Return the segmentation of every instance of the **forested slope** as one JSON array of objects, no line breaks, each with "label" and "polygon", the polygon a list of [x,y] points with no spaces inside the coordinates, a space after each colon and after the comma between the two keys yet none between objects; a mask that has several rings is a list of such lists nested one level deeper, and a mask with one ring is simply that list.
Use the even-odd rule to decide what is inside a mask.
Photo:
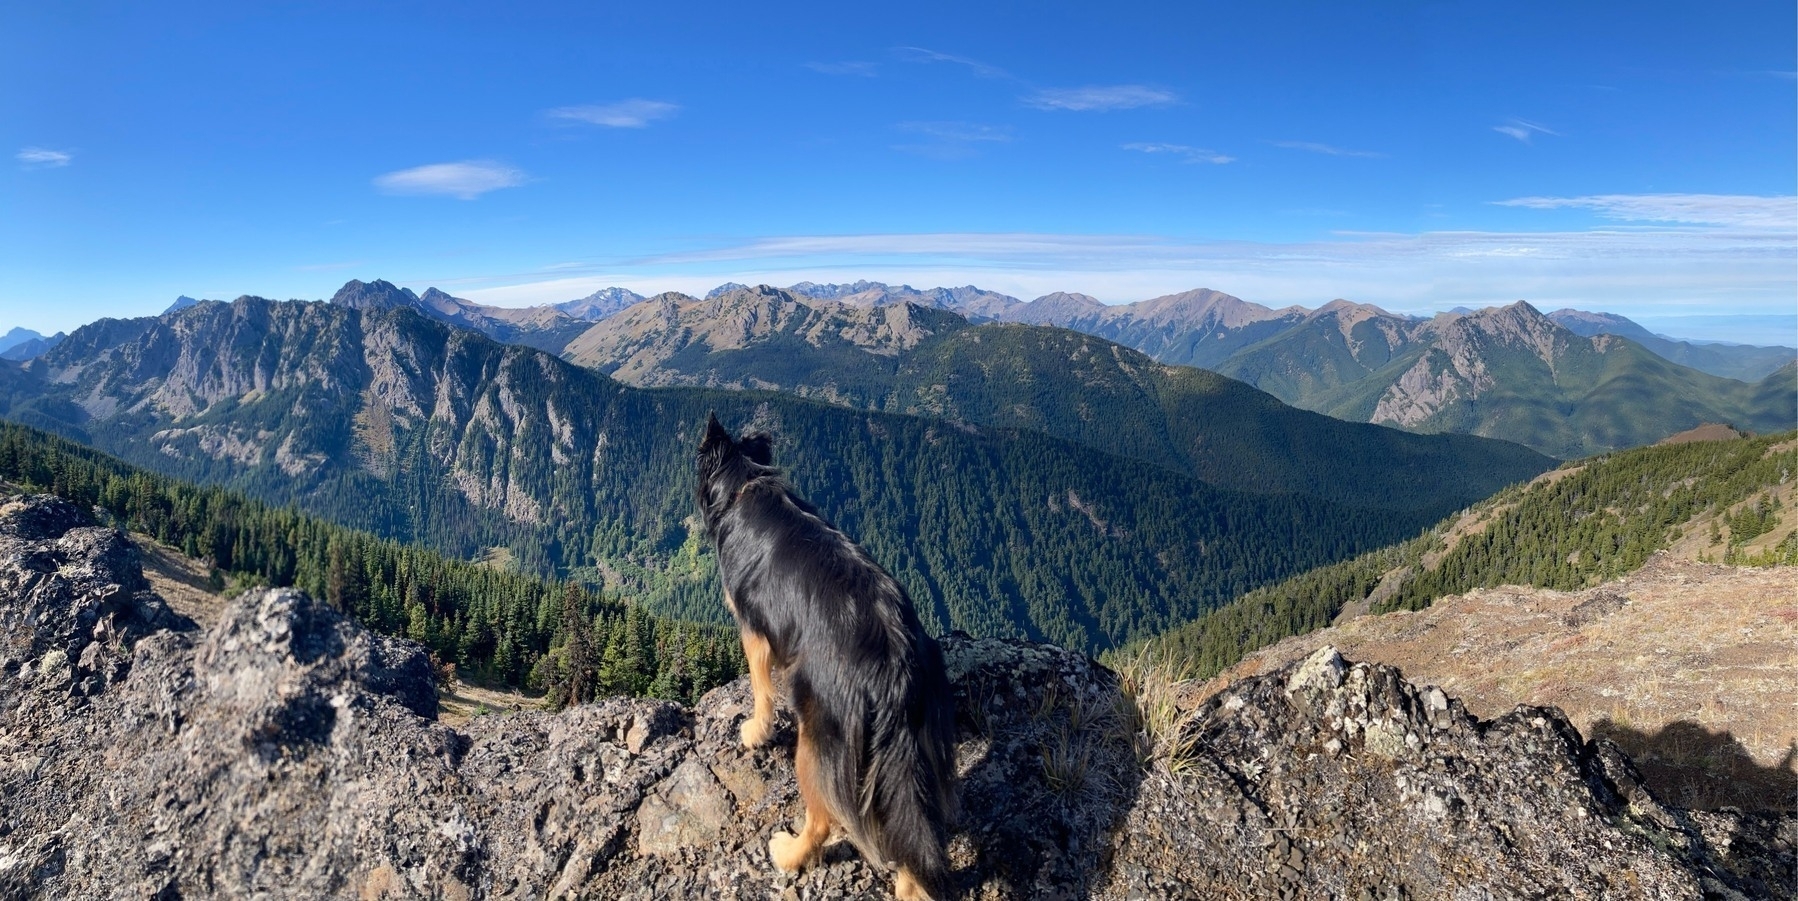
[{"label": "forested slope", "polygon": [[[1637,569],[1653,554],[1694,535],[1717,538],[1719,562],[1798,564],[1798,531],[1791,530],[1791,487],[1798,474],[1798,432],[1779,435],[1648,447],[1581,460],[1502,492],[1462,514],[1442,521],[1419,537],[1266,586],[1148,643],[1153,652],[1206,677],[1217,672],[1250,651],[1325,626],[1351,606],[1376,612],[1422,608],[1442,596],[1513,583],[1564,590],[1587,587]],[[1767,534],[1780,526],[1785,536]]]},{"label": "forested slope", "polygon": [[1431,520],[1418,511],[1336,503],[1310,495],[1223,491],[1180,472],[1028,432],[848,410],[772,393],[630,388],[548,355],[428,321],[405,309],[363,312],[336,305],[242,299],[231,304],[203,304],[156,319],[96,322],[15,378],[6,415],[83,441],[165,474],[224,487],[466,560],[503,548],[521,571],[605,585],[663,614],[724,621],[710,551],[692,517],[692,455],[707,412],[714,410],[732,428],[767,428],[778,437],[775,454],[800,489],[894,572],[914,595],[927,624],[985,635],[1032,637],[1092,651],[1167,629],[1247,590],[1400,538]]},{"label": "forested slope", "polygon": [[203,488],[147,472],[93,450],[23,426],[0,421],[0,482],[102,508],[122,527],[149,535],[213,566],[237,585],[296,586],[355,616],[371,629],[416,640],[467,676],[548,691],[556,703],[589,699],[600,694],[644,694],[689,702],[744,671],[734,630],[653,616],[615,596],[604,597],[575,582],[557,583],[455,560],[286,509],[272,507],[219,488]]},{"label": "forested slope", "polygon": [[1517,444],[1463,435],[1420,435],[1382,426],[1348,422],[1288,406],[1265,392],[1208,371],[1157,362],[1139,351],[1066,328],[994,323],[972,326],[951,312],[906,304],[857,308],[763,287],[728,291],[703,300],[667,294],[603,321],[572,345],[564,357],[633,385],[774,389],[854,408],[925,416],[985,427],[1034,430],[1115,456],[1131,457],[1198,477],[1220,488],[1270,493],[1302,492],[1355,506],[1392,509],[1428,522],[1552,466],[1552,460]]}]

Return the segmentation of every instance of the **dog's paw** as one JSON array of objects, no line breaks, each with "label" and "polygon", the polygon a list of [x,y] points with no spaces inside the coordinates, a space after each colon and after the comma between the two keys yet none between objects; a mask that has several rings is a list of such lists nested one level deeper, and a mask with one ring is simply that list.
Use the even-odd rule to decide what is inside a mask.
[{"label": "dog's paw", "polygon": [[769,853],[776,867],[783,872],[795,872],[803,868],[812,856],[797,836],[784,831],[773,834],[768,843]]},{"label": "dog's paw", "polygon": [[897,874],[894,887],[894,894],[898,901],[934,901],[931,897],[922,887],[908,870],[901,868]]},{"label": "dog's paw", "polygon": [[760,720],[752,718],[745,721],[740,728],[740,738],[744,747],[750,749],[755,749],[766,743],[772,735],[773,729],[772,720]]}]

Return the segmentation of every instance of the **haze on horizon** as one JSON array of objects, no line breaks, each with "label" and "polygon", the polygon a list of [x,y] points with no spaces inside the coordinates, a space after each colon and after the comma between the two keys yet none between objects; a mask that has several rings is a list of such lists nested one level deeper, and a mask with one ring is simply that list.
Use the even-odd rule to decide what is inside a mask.
[{"label": "haze on horizon", "polygon": [[272,11],[180,3],[128,9],[75,4],[0,10],[0,136],[0,326],[63,331],[100,317],[157,314],[177,295],[323,298],[349,278],[381,278],[503,306],[565,301],[607,286],[700,293],[721,282],[876,281],[925,287],[969,284],[1025,298],[1065,289],[1120,303],[1205,286],[1275,307],[1345,298],[1411,314],[1511,302],[1620,312],[1658,331],[1763,344],[1798,343],[1798,121],[1794,122],[1797,18],[1790,2],[1727,6],[1416,3],[1372,13],[1323,3],[1066,5],[748,8],[716,3],[674,11],[532,4],[517,8],[331,5]]}]

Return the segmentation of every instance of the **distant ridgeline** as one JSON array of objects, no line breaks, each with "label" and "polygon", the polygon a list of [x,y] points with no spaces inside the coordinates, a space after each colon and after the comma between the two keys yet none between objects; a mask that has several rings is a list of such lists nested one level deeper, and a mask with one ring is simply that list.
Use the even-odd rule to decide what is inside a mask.
[{"label": "distant ridgeline", "polygon": [[1782,537],[1767,534],[1781,521],[1790,530],[1794,478],[1798,478],[1798,432],[1770,436],[1647,447],[1584,459],[1503,491],[1462,514],[1446,519],[1417,539],[1380,549],[1249,592],[1238,600],[1146,643],[1149,650],[1202,677],[1212,676],[1254,650],[1331,624],[1346,606],[1364,604],[1371,613],[1423,609],[1439,597],[1511,583],[1566,591],[1591,586],[1637,569],[1656,551],[1694,542],[1701,558],[1742,565],[1798,565],[1798,530]]},{"label": "distant ridgeline", "polygon": [[575,582],[557,583],[451,559],[285,509],[277,509],[218,488],[202,488],[137,469],[104,454],[27,427],[0,421],[0,480],[103,508],[122,527],[148,534],[235,577],[240,583],[298,587],[357,617],[372,629],[416,640],[466,675],[549,692],[557,706],[608,694],[644,695],[688,702],[744,672],[738,641],[730,629],[651,616],[641,606],[598,595]]},{"label": "distant ridgeline", "polygon": [[[603,585],[660,614],[682,619],[724,621],[711,550],[693,518],[692,459],[700,428],[712,409],[731,428],[765,428],[777,435],[775,458],[802,492],[906,585],[931,629],[1040,639],[1091,652],[1158,633],[1259,586],[1402,539],[1450,512],[1552,465],[1541,455],[1497,442],[1342,426],[1309,414],[1243,422],[1244,447],[1308,447],[1304,467],[1237,454],[1242,472],[1284,466],[1268,491],[1228,490],[1189,473],[1030,431],[847,409],[768,392],[632,388],[552,356],[424,318],[410,308],[376,309],[244,298],[229,304],[204,303],[159,317],[91,323],[27,367],[0,367],[0,415],[83,442],[165,475],[224,487],[396,540],[418,542],[453,558],[474,559],[502,547],[520,572]],[[1325,442],[1299,425],[1366,432],[1366,443]],[[1192,432],[1172,443],[1197,460],[1226,455],[1222,438],[1194,451]],[[1309,478],[1319,492],[1279,488]],[[1145,404],[1145,416],[1169,417],[1168,408]],[[1110,417],[1116,434],[1133,423]],[[1349,494],[1317,493],[1344,484]]]}]

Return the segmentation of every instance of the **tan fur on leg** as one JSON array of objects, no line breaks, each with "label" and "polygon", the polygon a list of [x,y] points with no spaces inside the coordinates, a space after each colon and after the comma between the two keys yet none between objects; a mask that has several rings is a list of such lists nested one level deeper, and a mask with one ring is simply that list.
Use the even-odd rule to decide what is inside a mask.
[{"label": "tan fur on leg", "polygon": [[765,743],[773,732],[774,690],[770,665],[771,648],[765,637],[743,628],[741,634],[745,656],[748,662],[754,708],[752,718],[741,725],[740,737],[744,746],[753,749]]},{"label": "tan fur on leg", "polygon": [[797,871],[817,861],[825,840],[829,835],[833,819],[825,803],[823,794],[815,783],[815,755],[802,724],[795,754],[795,774],[806,809],[806,822],[798,836],[783,832],[772,837],[769,843],[770,854],[779,869],[789,872]]},{"label": "tan fur on leg", "polygon": [[895,880],[894,893],[898,901],[933,901],[916,880],[909,870],[901,868]]}]

